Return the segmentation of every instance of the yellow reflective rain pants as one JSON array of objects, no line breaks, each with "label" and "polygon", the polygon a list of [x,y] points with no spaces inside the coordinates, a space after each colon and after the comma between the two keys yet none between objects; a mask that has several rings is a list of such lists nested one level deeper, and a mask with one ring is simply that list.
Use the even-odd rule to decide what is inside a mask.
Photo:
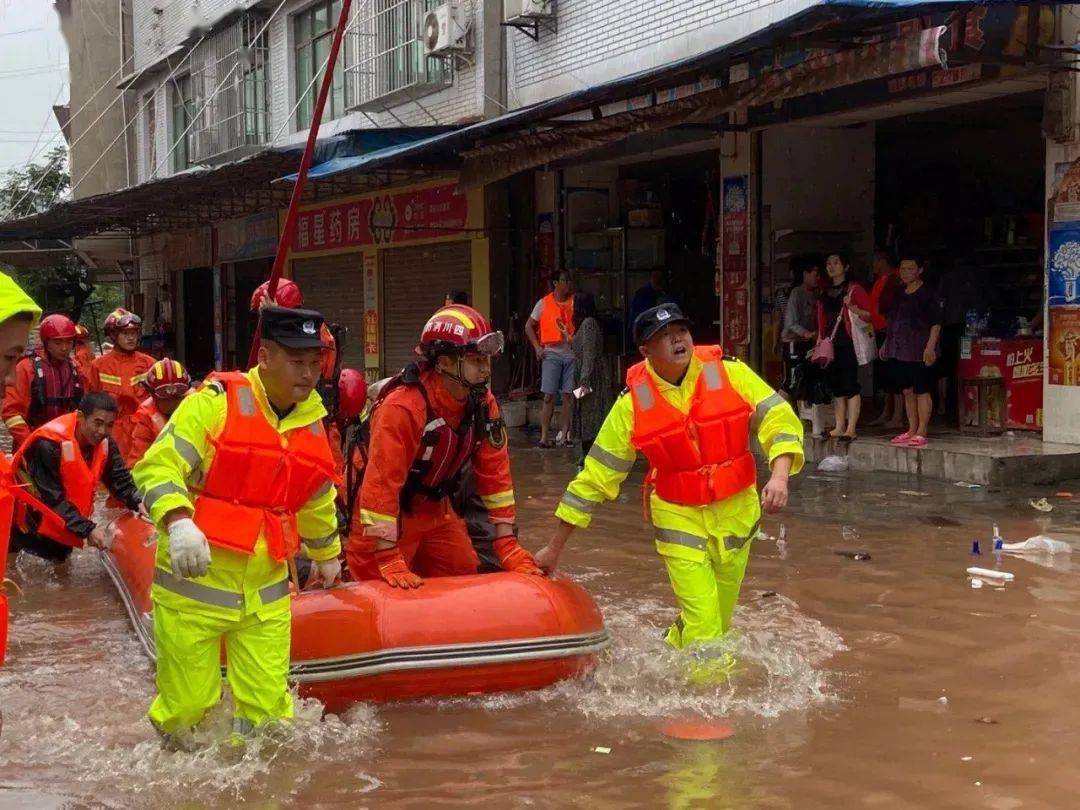
[{"label": "yellow reflective rain pants", "polygon": [[293,705],[287,684],[290,656],[291,611],[283,611],[264,619],[250,613],[237,620],[183,612],[156,603],[153,614],[157,661],[156,685],[158,692],[149,710],[149,717],[157,729],[165,734],[183,733],[197,725],[221,697],[221,647],[223,638],[228,660],[227,677],[234,700],[233,730],[246,734],[267,721],[293,717]]}]

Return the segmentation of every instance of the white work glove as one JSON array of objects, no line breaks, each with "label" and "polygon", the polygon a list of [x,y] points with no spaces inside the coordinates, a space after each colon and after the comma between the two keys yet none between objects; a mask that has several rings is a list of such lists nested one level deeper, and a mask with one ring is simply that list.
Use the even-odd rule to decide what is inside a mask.
[{"label": "white work glove", "polygon": [[331,588],[339,578],[341,573],[341,564],[339,559],[336,557],[331,559],[323,561],[312,561],[315,574],[321,583],[323,588]]},{"label": "white work glove", "polygon": [[169,553],[174,573],[185,578],[189,578],[206,575],[211,560],[209,545],[205,536],[190,517],[173,521],[168,527],[169,541]]}]

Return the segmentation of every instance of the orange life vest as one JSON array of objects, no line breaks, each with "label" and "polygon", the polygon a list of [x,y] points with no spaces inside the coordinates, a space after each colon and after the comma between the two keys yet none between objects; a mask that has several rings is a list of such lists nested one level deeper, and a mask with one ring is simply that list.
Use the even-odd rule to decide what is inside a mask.
[{"label": "orange life vest", "polygon": [[573,296],[568,297],[566,301],[561,303],[557,301],[553,293],[549,293],[543,300],[540,321],[540,343],[545,346],[563,343],[565,339],[559,327],[560,320],[565,328],[568,336],[572,337],[574,333],[573,317],[574,313]]},{"label": "orange life vest", "polygon": [[650,465],[649,481],[663,500],[680,505],[703,506],[725,499],[756,483],[756,464],[749,447],[750,420],[753,408],[732,386],[724,365],[720,346],[695,347],[695,355],[704,365],[697,383],[689,413],[685,414],[664,398],[643,361],[630,368],[626,379],[634,407],[633,445],[646,456]]},{"label": "orange life vest", "polygon": [[[50,441],[60,446],[61,454],[59,474],[65,497],[83,516],[89,517],[92,513],[95,488],[100,481],[108,455],[108,439],[102,440],[95,449],[90,464],[85,460],[76,435],[77,411],[57,418],[34,430],[12,458],[12,466],[16,473],[20,472],[23,456],[36,440]],[[80,548],[84,545],[83,539],[70,532],[61,518],[50,510],[40,513],[40,524],[36,530],[37,534],[65,545]],[[15,505],[14,516],[16,526],[23,531],[29,531],[27,519],[29,506],[19,500]]]},{"label": "orange life vest", "polygon": [[222,433],[214,441],[215,455],[195,500],[194,520],[212,544],[247,554],[253,553],[260,535],[265,531],[269,553],[279,563],[295,554],[299,547],[297,513],[322,487],[336,482],[333,458],[321,421],[280,434],[267,420],[256,402],[249,380],[241,372],[213,374],[211,379],[223,384],[227,398],[227,415]]}]

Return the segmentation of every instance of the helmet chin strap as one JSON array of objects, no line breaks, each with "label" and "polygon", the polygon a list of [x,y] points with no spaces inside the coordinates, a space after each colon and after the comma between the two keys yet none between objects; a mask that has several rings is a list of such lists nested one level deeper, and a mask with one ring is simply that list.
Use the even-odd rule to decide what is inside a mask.
[{"label": "helmet chin strap", "polygon": [[463,369],[463,357],[458,356],[457,359],[457,373],[452,373],[441,368],[438,369],[443,375],[456,382],[466,388],[470,399],[476,401],[482,398],[487,393],[487,383],[473,383],[469,382],[464,378]]}]

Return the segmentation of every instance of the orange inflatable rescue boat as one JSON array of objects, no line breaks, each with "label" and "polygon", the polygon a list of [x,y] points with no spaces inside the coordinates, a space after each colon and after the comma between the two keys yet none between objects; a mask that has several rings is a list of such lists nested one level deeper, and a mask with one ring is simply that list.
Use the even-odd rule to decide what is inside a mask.
[{"label": "orange inflatable rescue boat", "polygon": [[[506,572],[459,577],[428,578],[420,589],[405,591],[374,581],[348,583],[332,589],[304,591],[292,597],[293,622],[291,679],[297,683],[301,695],[319,699],[331,711],[339,711],[356,702],[452,696],[542,688],[558,681],[582,677],[595,667],[597,656],[611,641],[598,608],[584,590],[575,583]],[[114,581],[144,649],[154,657],[150,592],[156,547],[156,534],[151,524],[130,512],[114,520],[115,538],[110,551],[101,555],[106,568]]]}]

